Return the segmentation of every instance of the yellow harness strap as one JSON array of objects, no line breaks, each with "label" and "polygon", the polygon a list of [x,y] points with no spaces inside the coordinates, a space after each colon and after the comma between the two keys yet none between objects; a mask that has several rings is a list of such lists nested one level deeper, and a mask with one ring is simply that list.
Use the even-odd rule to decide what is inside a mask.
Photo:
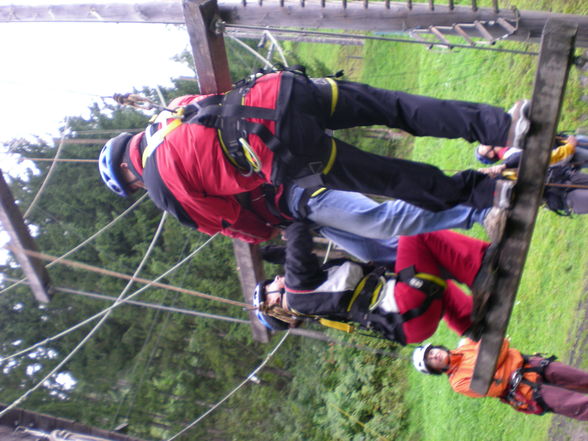
[{"label": "yellow harness strap", "polygon": [[[145,167],[148,158],[155,150],[164,140],[167,135],[178,127],[182,124],[182,120],[178,117],[168,124],[161,128],[154,134],[149,138],[148,144],[143,153],[142,158],[142,166]],[[163,121],[162,124],[166,124]]]},{"label": "yellow harness strap", "polygon": [[[347,312],[350,312],[353,305],[364,288],[367,281],[370,275],[368,275],[363,277],[355,288],[352,297],[349,302],[347,309]],[[385,279],[381,278],[378,282],[371,295],[370,304],[369,309],[371,310],[376,304],[380,293],[385,283]]]},{"label": "yellow harness strap", "polygon": [[336,81],[331,78],[325,78],[325,79],[329,84],[331,88],[331,97],[330,116],[334,115],[335,110],[338,100],[339,95],[338,86],[336,82]]},{"label": "yellow harness strap", "polygon": [[354,332],[355,328],[353,325],[347,323],[329,320],[328,319],[320,318],[319,323],[324,326],[339,330],[345,332],[350,333]]},{"label": "yellow harness strap", "polygon": [[431,274],[425,273],[416,273],[414,277],[430,281],[436,284],[444,289],[446,289],[447,285],[446,281],[443,279],[437,276]]}]

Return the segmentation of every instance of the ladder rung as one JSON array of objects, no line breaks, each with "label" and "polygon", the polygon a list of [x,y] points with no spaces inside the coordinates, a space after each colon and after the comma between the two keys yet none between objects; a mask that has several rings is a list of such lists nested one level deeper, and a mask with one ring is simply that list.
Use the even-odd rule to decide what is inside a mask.
[{"label": "ladder rung", "polygon": [[475,46],[475,43],[460,25],[457,24],[453,26],[453,29],[471,45],[471,46]]},{"label": "ladder rung", "polygon": [[420,36],[418,32],[411,32],[409,35],[416,40],[423,43],[427,43],[428,45],[428,49],[432,49],[434,45],[435,44],[431,42],[424,39]]},{"label": "ladder rung", "polygon": [[476,20],[474,23],[475,26],[482,36],[484,38],[490,42],[494,42],[494,38],[492,36],[484,26],[481,22]]},{"label": "ladder rung", "polygon": [[429,29],[438,39],[444,43],[446,43],[450,48],[451,46],[451,44],[450,43],[440,31],[434,26],[430,26]]},{"label": "ladder rung", "polygon": [[499,17],[496,21],[501,27],[511,34],[515,32],[516,30],[517,29],[508,22],[508,21],[501,17]]}]

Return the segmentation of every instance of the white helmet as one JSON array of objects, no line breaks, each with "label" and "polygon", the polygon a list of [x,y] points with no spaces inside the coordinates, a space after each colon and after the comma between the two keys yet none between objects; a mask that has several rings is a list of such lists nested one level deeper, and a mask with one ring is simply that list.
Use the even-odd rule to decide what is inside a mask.
[{"label": "white helmet", "polygon": [[422,346],[418,346],[414,351],[412,355],[412,359],[414,367],[420,372],[426,374],[432,374],[432,373],[427,366],[425,361],[427,353],[431,349],[432,345],[431,344],[427,344]]},{"label": "white helmet", "polygon": [[426,364],[426,358],[429,351],[434,348],[440,348],[446,350],[448,349],[444,346],[436,346],[431,344],[427,344],[422,346],[418,346],[414,351],[412,357],[413,364],[416,369],[420,372],[425,374],[436,375],[441,375],[442,372],[431,368]]}]

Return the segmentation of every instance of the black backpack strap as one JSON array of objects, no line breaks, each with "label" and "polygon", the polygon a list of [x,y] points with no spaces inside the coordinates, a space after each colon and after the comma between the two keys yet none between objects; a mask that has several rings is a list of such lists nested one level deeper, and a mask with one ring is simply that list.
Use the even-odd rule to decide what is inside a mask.
[{"label": "black backpack strap", "polygon": [[413,288],[421,291],[427,296],[420,306],[411,309],[401,314],[403,322],[405,322],[421,315],[428,309],[433,301],[441,298],[446,288],[446,282],[438,277],[436,276],[424,273],[417,273],[415,267],[411,266],[399,271],[397,280],[408,285]]}]

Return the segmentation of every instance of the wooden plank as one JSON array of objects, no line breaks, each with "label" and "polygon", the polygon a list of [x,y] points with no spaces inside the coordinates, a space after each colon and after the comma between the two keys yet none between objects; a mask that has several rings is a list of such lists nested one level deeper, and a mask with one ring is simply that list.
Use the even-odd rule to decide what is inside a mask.
[{"label": "wooden plank", "polygon": [[38,259],[30,256],[23,252],[23,249],[36,251],[38,249],[26,225],[23,217],[17,206],[11,191],[3,177],[2,171],[0,169],[0,221],[10,238],[11,244],[13,247],[13,252],[25,275],[29,281],[30,286],[36,299],[40,302],[45,303],[49,302],[51,297],[50,282],[49,276],[42,262]]},{"label": "wooden plank", "polygon": [[[183,0],[183,6],[184,14],[191,45],[201,93],[206,94],[223,92],[229,90],[232,86],[223,36],[214,32],[214,23],[218,16],[217,0]],[[263,265],[258,246],[253,245],[237,240],[233,240],[233,247],[243,295],[248,304],[252,304],[252,294],[257,282],[264,279]],[[254,341],[269,342],[269,330],[258,320],[255,311],[250,311],[249,315]]]},{"label": "wooden plank", "polygon": [[506,225],[505,233],[499,244],[499,255],[496,284],[486,312],[484,333],[481,340],[480,351],[476,364],[471,389],[483,395],[487,392],[495,371],[497,359],[506,331],[529,247],[538,208],[541,203],[545,176],[555,135],[574,47],[575,26],[553,20],[547,23],[543,35],[530,112],[531,126],[518,174],[518,179],[514,197],[514,205]]}]

